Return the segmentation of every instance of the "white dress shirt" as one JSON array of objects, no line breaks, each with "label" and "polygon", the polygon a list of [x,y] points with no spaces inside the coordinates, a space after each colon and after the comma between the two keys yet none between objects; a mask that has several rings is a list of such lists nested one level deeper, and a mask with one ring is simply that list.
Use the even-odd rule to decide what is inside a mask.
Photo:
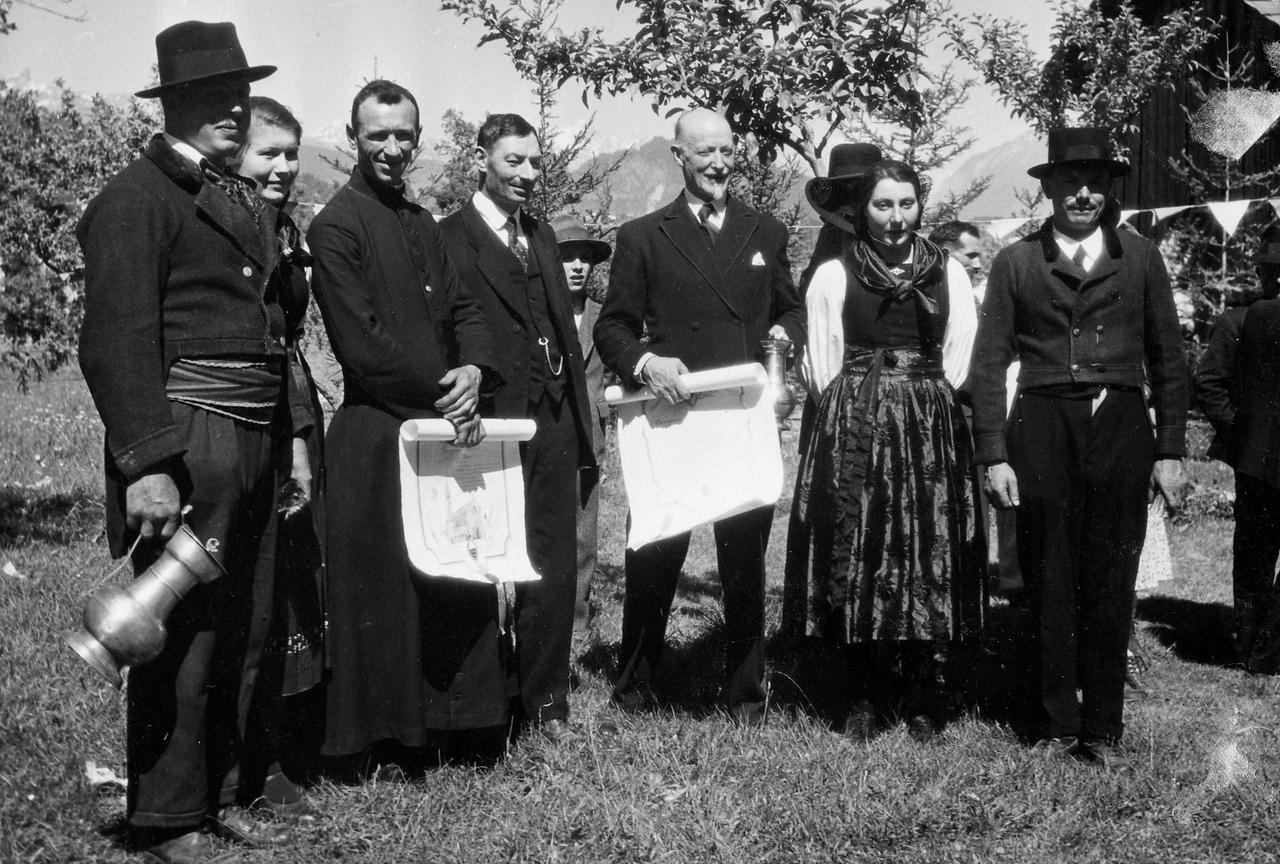
[{"label": "white dress shirt", "polygon": [[473,194],[471,200],[482,218],[500,240],[504,247],[509,246],[509,236],[507,228],[508,221],[514,216],[515,222],[517,241],[521,247],[527,251],[529,247],[528,239],[521,225],[520,208],[510,215],[480,190]]},{"label": "white dress shirt", "polygon": [[705,201],[690,193],[687,188],[682,191],[686,204],[689,208],[696,222],[700,225],[702,224],[701,213],[703,206],[710,205],[713,209],[713,214],[706,220],[717,232],[723,229],[727,199],[718,202],[710,201]]},{"label": "white dress shirt", "polygon": [[202,154],[191,145],[185,142],[164,131],[163,137],[178,154],[199,168],[203,162],[208,160]]},{"label": "white dress shirt", "polygon": [[[842,316],[847,286],[845,269],[841,260],[837,258],[825,262],[815,271],[806,294],[808,326],[807,344],[801,367],[801,375],[815,403],[825,388],[839,373],[843,365],[845,347]],[[959,387],[967,378],[977,325],[977,316],[969,278],[962,265],[947,256],[946,275],[949,310],[942,348],[944,376],[954,387]]]},{"label": "white dress shirt", "polygon": [[1078,241],[1071,238],[1062,233],[1055,227],[1053,232],[1056,244],[1063,254],[1069,259],[1074,259],[1078,249],[1084,249],[1084,259],[1081,266],[1087,274],[1101,255],[1103,248],[1103,236],[1101,228],[1098,228],[1088,236]]}]

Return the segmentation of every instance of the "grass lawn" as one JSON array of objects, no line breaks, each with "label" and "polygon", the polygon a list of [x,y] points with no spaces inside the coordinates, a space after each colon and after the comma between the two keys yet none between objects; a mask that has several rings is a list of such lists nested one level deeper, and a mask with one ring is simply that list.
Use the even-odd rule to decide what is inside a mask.
[{"label": "grass lawn", "polygon": [[[777,862],[1099,861],[1224,862],[1280,860],[1280,682],[1226,668],[1225,628],[1230,597],[1230,522],[1209,515],[1170,529],[1176,578],[1140,603],[1141,637],[1149,655],[1154,696],[1128,704],[1125,746],[1137,762],[1134,771],[1111,774],[1083,764],[1042,762],[1018,736],[1017,715],[1000,694],[1015,690],[1021,675],[1010,656],[986,656],[978,668],[985,695],[933,745],[916,744],[900,726],[857,746],[831,731],[841,720],[839,667],[825,658],[779,647],[771,656],[776,709],[765,729],[738,729],[718,710],[720,610],[709,531],[697,531],[670,626],[670,661],[663,711],[640,717],[620,716],[606,706],[620,628],[623,500],[615,464],[606,475],[602,517],[604,582],[594,590],[601,607],[598,636],[582,660],[583,683],[571,703],[581,739],[556,746],[537,740],[522,740],[496,768],[445,767],[411,780],[339,785],[322,780],[311,793],[328,818],[291,849],[243,851],[247,862],[554,861]],[[0,743],[0,862],[127,861],[119,839],[125,801],[118,787],[95,791],[84,775],[87,759],[124,775],[123,699],[62,644],[59,631],[77,622],[83,596],[112,568],[101,533],[100,426],[81,380],[67,374],[20,395],[5,381],[7,409],[0,416]],[[783,497],[769,550],[771,630],[778,622],[787,497]],[[1231,481],[1218,465],[1194,461],[1190,467],[1202,495]]]}]

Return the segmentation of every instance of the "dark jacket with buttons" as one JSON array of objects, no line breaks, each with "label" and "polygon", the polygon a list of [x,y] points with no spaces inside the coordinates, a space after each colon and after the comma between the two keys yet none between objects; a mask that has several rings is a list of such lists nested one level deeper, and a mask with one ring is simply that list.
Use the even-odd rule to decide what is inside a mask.
[{"label": "dark jacket with buttons", "polygon": [[1220,432],[1215,440],[1216,455],[1240,473],[1280,488],[1280,299],[1267,299],[1252,304],[1240,321],[1238,343],[1231,372],[1230,413],[1223,425],[1214,424]]},{"label": "dark jacket with buttons", "polygon": [[1141,388],[1147,380],[1156,417],[1155,458],[1177,458],[1185,453],[1185,428],[1189,394],[1184,346],[1165,266],[1154,244],[1130,232],[1104,228],[1104,250],[1088,274],[1059,252],[1049,219],[1039,231],[1001,251],[992,265],[979,323],[970,378],[974,409],[975,456],[979,463],[1005,462],[1006,369],[1014,359],[1020,359],[1019,390],[1075,385],[1097,385]]},{"label": "dark jacket with buttons", "polygon": [[79,343],[80,365],[106,430],[108,470],[128,482],[187,451],[164,388],[170,366],[178,357],[231,357],[276,359],[285,364],[284,321],[264,303],[269,281],[277,278],[279,247],[275,232],[275,211],[257,222],[157,134],[142,155],[110,180],[90,203],[76,228],[85,261],[85,315]]},{"label": "dark jacket with buttons", "polygon": [[[494,392],[491,403],[483,405],[486,416],[513,418],[528,416],[529,405],[537,401],[533,389],[539,385],[530,368],[531,358],[540,352],[535,348],[536,330],[532,322],[527,282],[514,255],[501,242],[470,199],[462,208],[441,221],[440,228],[449,258],[484,308],[484,316],[494,334],[494,367],[505,383]],[[543,281],[550,321],[564,365],[566,388],[579,443],[578,467],[593,470],[596,466],[592,441],[593,410],[588,395],[582,353],[574,325],[569,288],[559,258],[556,238],[550,226],[521,211],[521,226]]]},{"label": "dark jacket with buttons", "polygon": [[691,372],[763,360],[761,344],[772,324],[781,324],[797,347],[805,342],[805,312],[794,287],[786,251],[788,235],[782,223],[730,197],[722,227],[713,250],[681,194],[668,206],[621,226],[611,266],[609,291],[595,327],[595,344],[603,361],[629,388],[641,385],[633,373],[637,362],[647,352],[681,359]]}]

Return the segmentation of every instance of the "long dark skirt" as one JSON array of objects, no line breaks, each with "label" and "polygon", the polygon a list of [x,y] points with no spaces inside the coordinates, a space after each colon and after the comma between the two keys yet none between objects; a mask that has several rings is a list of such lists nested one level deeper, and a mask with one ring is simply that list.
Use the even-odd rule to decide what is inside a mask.
[{"label": "long dark skirt", "polygon": [[919,641],[946,642],[976,637],[981,629],[984,604],[981,537],[976,523],[974,486],[971,481],[971,446],[958,404],[937,360],[912,350],[850,348],[842,371],[824,391],[802,452],[793,507],[793,539],[808,545],[808,631],[837,643]]}]

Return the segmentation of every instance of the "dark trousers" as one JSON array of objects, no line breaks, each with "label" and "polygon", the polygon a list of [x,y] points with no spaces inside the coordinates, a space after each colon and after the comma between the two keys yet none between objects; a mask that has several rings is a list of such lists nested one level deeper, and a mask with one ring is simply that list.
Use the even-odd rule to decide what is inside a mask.
[{"label": "dark trousers", "polygon": [[[580,474],[576,536],[577,550],[577,578],[575,600],[575,626],[584,629],[590,624],[590,589],[598,563],[598,522],[601,474],[597,471]],[[594,452],[598,466],[602,466],[605,458],[608,427],[607,422],[593,413]]]},{"label": "dark trousers", "polygon": [[1280,550],[1280,489],[1265,481],[1236,472],[1235,531],[1233,541],[1233,593],[1235,617],[1235,647],[1240,660],[1250,672],[1274,673],[1280,669],[1280,591],[1276,579],[1276,565]]},{"label": "dark trousers", "polygon": [[[272,626],[273,568],[257,566],[260,554],[275,543],[278,438],[269,430],[243,425],[222,416],[175,403],[172,410],[189,446],[183,461],[192,486],[186,523],[221,563],[227,573],[208,585],[197,586],[176,606],[166,622],[169,637],[159,658],[130,670],[127,694],[128,821],[138,829],[193,829],[216,807],[249,803],[260,795],[273,757],[270,746],[280,684],[278,664],[263,663],[263,651]],[[134,556],[135,572],[140,573],[159,555],[159,546],[141,544]]]},{"label": "dark trousers", "polygon": [[537,723],[567,718],[571,649],[577,576],[576,532],[578,505],[578,435],[568,398],[555,403],[545,398],[530,409],[530,417],[536,421],[537,433],[520,447],[525,488],[527,541],[531,564],[542,578],[537,582],[516,585],[516,630],[520,700],[526,721]]},{"label": "dark trousers", "polygon": [[[1145,535],[1147,498],[1155,443],[1141,393],[1112,389],[1093,415],[1091,400],[1024,392],[1018,397],[1008,432],[1010,462],[1017,476],[1020,498],[1017,516],[1019,558],[1033,613],[1038,623],[1039,687],[1049,735],[1118,739],[1122,732],[1127,648],[1137,567]],[[1077,688],[1083,692],[1083,705],[1076,697]]]},{"label": "dark trousers", "polygon": [[[724,606],[728,702],[731,707],[746,703],[762,703],[766,697],[764,635],[765,552],[774,513],[772,505],[756,509],[715,522],[713,527]],[[625,552],[626,577],[620,662],[623,667],[614,689],[619,692],[648,683],[659,665],[664,645],[666,626],[690,540],[689,532]]]}]

